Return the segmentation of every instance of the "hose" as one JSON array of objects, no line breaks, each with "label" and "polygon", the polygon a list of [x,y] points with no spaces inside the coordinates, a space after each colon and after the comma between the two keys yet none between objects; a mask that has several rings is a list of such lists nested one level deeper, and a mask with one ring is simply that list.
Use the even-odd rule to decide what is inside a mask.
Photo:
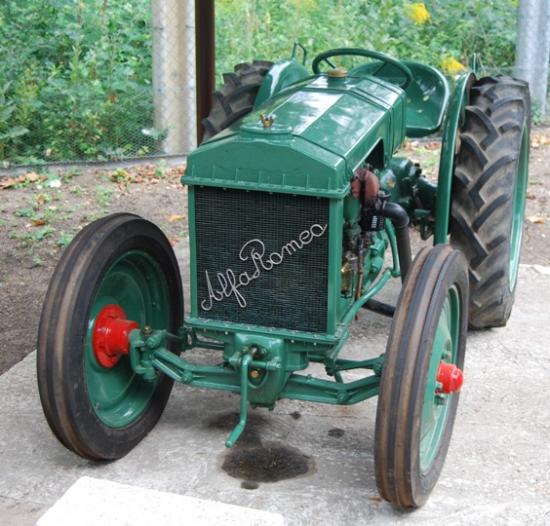
[{"label": "hose", "polygon": [[387,201],[378,213],[391,221],[395,229],[398,252],[400,270],[402,282],[404,282],[406,276],[410,268],[412,262],[411,247],[408,228],[409,224],[409,217],[406,211],[398,204],[393,202]]}]

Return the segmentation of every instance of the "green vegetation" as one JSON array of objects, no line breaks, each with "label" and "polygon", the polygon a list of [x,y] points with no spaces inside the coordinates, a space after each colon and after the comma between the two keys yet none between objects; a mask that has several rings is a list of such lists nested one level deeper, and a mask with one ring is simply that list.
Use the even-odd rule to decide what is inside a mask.
[{"label": "green vegetation", "polygon": [[362,47],[378,50],[394,56],[415,59],[441,68],[449,58],[466,65],[474,51],[481,52],[484,65],[488,67],[507,68],[513,66],[518,0],[428,0],[423,3],[403,0],[293,0],[282,2],[275,0],[217,0],[218,71],[230,71],[236,59],[266,58],[281,57],[289,53],[294,41],[300,41],[309,50],[310,58],[324,50],[337,47]]},{"label": "green vegetation", "polygon": [[0,161],[69,160],[89,158],[110,158],[136,152],[147,153],[155,146],[155,141],[141,133],[142,128],[150,124],[152,112],[150,35],[148,1],[130,2],[51,0],[6,0],[0,6],[0,45],[3,51],[0,66]]},{"label": "green vegetation", "polygon": [[[22,163],[63,160],[120,158],[129,155],[155,153],[161,135],[150,133],[153,121],[153,101],[151,83],[151,0],[120,1],[96,0],[6,0],[0,4],[0,44],[2,55],[0,66],[0,163]],[[490,68],[508,68],[513,64],[517,0],[428,0],[424,3],[400,0],[231,0],[217,0],[217,36],[218,72],[231,71],[234,64],[254,58],[275,59],[287,57],[295,40],[308,47],[311,56],[330,47],[357,46],[376,49],[400,57],[410,57],[444,68],[452,75],[466,63],[474,50],[481,50],[483,64]]]}]

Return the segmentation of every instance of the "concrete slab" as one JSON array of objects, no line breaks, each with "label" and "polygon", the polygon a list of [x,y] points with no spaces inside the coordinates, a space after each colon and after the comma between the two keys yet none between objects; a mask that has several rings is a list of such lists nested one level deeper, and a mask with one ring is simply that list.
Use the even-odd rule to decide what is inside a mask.
[{"label": "concrete slab", "polygon": [[[255,410],[241,448],[256,444],[285,448],[289,455],[297,451],[308,458],[309,473],[286,480],[262,483],[255,489],[228,475],[221,467],[229,452],[222,446],[239,405],[237,396],[176,386],[163,417],[151,434],[123,460],[106,464],[96,464],[82,460],[64,449],[53,437],[43,417],[37,394],[34,353],[0,378],[0,524],[33,524],[38,511],[50,506],[79,478],[86,476],[282,514],[287,525],[324,524],[397,524],[403,521],[414,524],[550,524],[550,411],[547,398],[550,391],[550,313],[550,276],[546,269],[522,267],[515,309],[507,328],[470,333],[465,371],[466,380],[449,455],[441,479],[426,507],[412,514],[399,514],[378,498],[374,476],[373,451],[375,399],[352,407],[334,407],[283,400],[272,413]],[[373,314],[364,316],[354,327],[353,337],[344,350],[347,356],[377,355],[384,350],[389,321]]]},{"label": "concrete slab", "polygon": [[184,525],[201,526],[283,526],[284,522],[281,515],[223,503],[141,488],[135,486],[82,476],[38,522],[36,526],[98,526],[149,526],[153,524],[161,524],[165,526],[180,526]]}]

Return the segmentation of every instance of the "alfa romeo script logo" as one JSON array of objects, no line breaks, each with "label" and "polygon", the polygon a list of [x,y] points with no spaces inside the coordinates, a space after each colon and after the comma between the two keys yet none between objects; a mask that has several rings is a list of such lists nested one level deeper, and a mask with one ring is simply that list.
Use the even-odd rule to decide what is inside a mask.
[{"label": "alfa romeo script logo", "polygon": [[247,307],[247,302],[241,291],[253,281],[259,279],[262,273],[271,271],[275,267],[283,264],[286,259],[324,235],[327,229],[328,225],[313,224],[310,228],[301,232],[296,239],[291,240],[276,251],[266,254],[265,244],[259,239],[255,238],[248,241],[242,246],[239,252],[239,259],[244,262],[250,261],[251,265],[250,271],[244,271],[237,275],[231,268],[217,273],[214,285],[213,284],[209,272],[205,271],[206,282],[208,291],[208,299],[201,301],[201,308],[205,311],[210,311],[213,307],[215,302],[219,302],[234,295],[241,309]]}]

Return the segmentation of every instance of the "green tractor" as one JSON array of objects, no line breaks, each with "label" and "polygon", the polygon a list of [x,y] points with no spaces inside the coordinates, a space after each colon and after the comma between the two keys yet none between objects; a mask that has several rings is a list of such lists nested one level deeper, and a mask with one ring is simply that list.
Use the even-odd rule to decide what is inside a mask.
[{"label": "green tractor", "polygon": [[[174,381],[196,387],[232,392],[240,395],[240,420],[225,444],[231,448],[246,427],[248,408],[272,408],[280,398],[348,406],[378,395],[374,449],[377,486],[382,497],[400,509],[422,506],[440,475],[450,441],[462,381],[467,329],[505,326],[512,308],[518,273],[527,182],[530,108],[528,85],[508,77],[477,78],[472,70],[457,78],[452,95],[445,77],[433,67],[367,50],[346,48],[327,51],[314,58],[311,73],[296,59],[239,65],[225,79],[205,126],[205,140],[189,157],[182,183],[188,187],[191,283],[190,314],[185,318],[180,270],[170,243],[155,225],[131,213],[111,215],[84,227],[64,253],[53,276],[44,305],[38,337],[38,382],[44,412],[54,434],[69,449],[89,460],[112,460],[124,456],[154,427],[164,409]],[[385,354],[356,361],[339,357],[355,317],[361,309],[393,318]],[[443,134],[438,182],[425,179],[418,164],[393,155],[408,137]],[[185,353],[194,347],[219,352],[219,365],[191,364]],[[402,286],[396,306],[375,298],[392,278],[401,278]],[[409,234],[412,226],[433,243],[413,256]],[[331,379],[302,373],[313,363],[322,364]],[[364,378],[346,383],[341,373],[361,368]]]}]

